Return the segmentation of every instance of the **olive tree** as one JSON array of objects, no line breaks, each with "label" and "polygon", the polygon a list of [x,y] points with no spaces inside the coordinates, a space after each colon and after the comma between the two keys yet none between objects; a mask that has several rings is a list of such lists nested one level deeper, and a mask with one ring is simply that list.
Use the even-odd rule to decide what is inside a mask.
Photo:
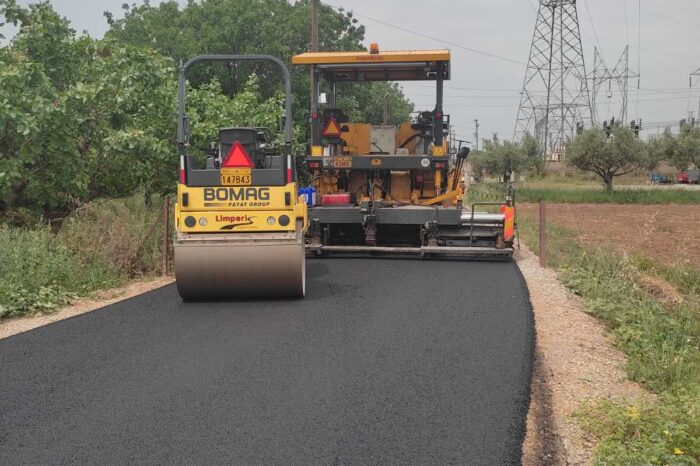
[{"label": "olive tree", "polygon": [[680,170],[686,170],[691,166],[700,167],[700,129],[687,125],[683,125],[680,129],[679,133],[675,138],[675,143],[671,145],[671,153],[668,161]]},{"label": "olive tree", "polygon": [[615,127],[609,139],[601,128],[593,128],[585,131],[581,134],[567,147],[566,160],[567,164],[578,169],[594,173],[600,177],[607,190],[612,190],[614,178],[630,173],[641,168],[649,168],[651,160],[645,143],[638,139],[630,129],[623,127]]},{"label": "olive tree", "polygon": [[528,134],[522,142],[501,141],[496,134],[492,139],[484,141],[483,149],[472,156],[470,160],[472,171],[479,175],[484,172],[492,176],[500,178],[505,182],[510,182],[514,173],[537,171],[541,170],[543,163],[539,153],[537,141]]}]

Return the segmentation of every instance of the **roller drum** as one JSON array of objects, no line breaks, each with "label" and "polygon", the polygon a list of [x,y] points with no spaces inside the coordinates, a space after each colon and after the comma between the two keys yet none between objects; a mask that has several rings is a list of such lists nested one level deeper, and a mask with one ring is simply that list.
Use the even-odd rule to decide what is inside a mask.
[{"label": "roller drum", "polygon": [[277,234],[260,233],[249,235],[223,235],[215,237],[200,235],[181,235],[175,242],[175,270],[178,292],[184,300],[247,298],[292,298],[303,297],[305,293],[305,263],[304,246],[301,233]]}]

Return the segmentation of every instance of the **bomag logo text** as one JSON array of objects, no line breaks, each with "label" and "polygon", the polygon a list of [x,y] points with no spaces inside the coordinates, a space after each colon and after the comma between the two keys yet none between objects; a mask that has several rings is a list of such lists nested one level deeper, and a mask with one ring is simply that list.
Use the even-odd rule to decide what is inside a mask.
[{"label": "bomag logo text", "polygon": [[242,187],[240,188],[204,188],[204,201],[210,201],[270,201],[270,192],[269,188]]}]

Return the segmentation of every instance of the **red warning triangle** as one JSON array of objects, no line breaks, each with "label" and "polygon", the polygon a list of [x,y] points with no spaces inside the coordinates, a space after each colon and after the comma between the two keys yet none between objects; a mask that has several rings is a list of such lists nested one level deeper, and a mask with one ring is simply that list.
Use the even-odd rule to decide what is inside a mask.
[{"label": "red warning triangle", "polygon": [[323,131],[323,137],[341,137],[341,130],[335,119],[331,117],[328,121]]},{"label": "red warning triangle", "polygon": [[238,167],[242,167],[253,168],[254,164],[245,150],[241,143],[237,140],[232,146],[222,166],[227,168]]}]

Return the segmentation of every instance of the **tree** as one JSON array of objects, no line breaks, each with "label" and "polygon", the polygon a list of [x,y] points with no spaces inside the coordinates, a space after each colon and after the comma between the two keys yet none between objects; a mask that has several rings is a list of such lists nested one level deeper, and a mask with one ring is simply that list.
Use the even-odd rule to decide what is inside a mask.
[{"label": "tree", "polygon": [[[46,3],[26,8],[18,7],[14,0],[0,0],[0,10],[20,30],[9,46],[0,48],[0,209],[28,208],[49,217],[63,216],[83,203],[98,197],[119,197],[141,190],[147,195],[174,190],[178,163],[175,146],[177,94],[172,61],[146,48],[121,44],[109,39],[100,41],[78,36]],[[216,82],[192,91],[191,107],[193,143],[206,147],[217,138],[216,132],[219,127],[232,125],[275,126],[281,111],[279,95],[266,100],[260,96],[256,81],[248,81],[234,98],[221,95],[221,88]]]},{"label": "tree", "polygon": [[525,159],[524,164],[526,170],[533,171],[540,174],[544,172],[544,161],[538,140],[527,132],[521,144],[521,148]]},{"label": "tree", "polygon": [[473,172],[480,174],[484,172],[492,176],[500,177],[505,183],[510,181],[515,172],[525,172],[540,169],[542,163],[537,142],[534,138],[527,136],[522,143],[500,141],[495,134],[492,139],[484,141],[483,150],[476,153],[470,159]]},{"label": "tree", "polygon": [[672,146],[671,156],[669,160],[674,166],[680,170],[686,170],[691,166],[700,167],[700,129],[687,125],[683,125],[680,130],[675,142]]},{"label": "tree", "polygon": [[[291,67],[290,62],[293,55],[307,51],[311,42],[309,20],[311,13],[311,0],[303,0],[291,3],[286,0],[208,0],[201,2],[190,2],[182,10],[176,1],[166,1],[155,7],[146,2],[140,5],[124,5],[125,15],[123,19],[115,19],[113,14],[105,13],[111,27],[106,36],[125,44],[152,47],[177,63],[202,53],[225,54],[268,54],[279,57],[289,65],[293,74],[294,112],[295,121],[303,127],[307,126],[309,106],[309,73],[307,67]],[[413,108],[397,85],[386,83],[367,83],[358,85],[339,85],[337,105],[356,121],[381,123],[382,119],[384,95],[388,93],[391,122],[406,121]],[[258,76],[259,92],[266,98],[276,95],[280,88],[280,79],[276,70],[265,64],[246,65],[242,64],[234,67],[202,66],[192,72],[190,81],[195,88],[208,82],[212,76],[218,81],[226,94],[231,96],[242,89],[251,74]],[[319,49],[340,51],[362,50],[365,30],[352,13],[322,4],[319,9]]]},{"label": "tree", "polygon": [[598,128],[593,128],[585,131],[576,138],[567,148],[566,161],[569,165],[585,171],[593,172],[601,178],[606,189],[612,191],[613,183],[615,177],[630,173],[638,168],[648,168],[651,160],[646,145],[634,135],[631,129],[624,127],[615,127],[609,140],[604,131]]},{"label": "tree", "polygon": [[[671,132],[670,128],[666,128],[663,134],[659,137],[655,138],[648,144],[649,156],[655,166],[662,161],[673,163],[675,158],[675,154],[677,150],[677,139]],[[656,167],[650,167],[651,170]]]},{"label": "tree", "polygon": [[674,166],[680,170],[687,170],[690,166],[700,167],[700,129],[687,125],[683,125],[680,129],[679,134],[675,135],[671,132],[670,128],[666,128],[662,136],[653,139],[649,145],[649,150],[651,158],[657,163],[663,161],[667,162]]},{"label": "tree", "polygon": [[259,96],[259,85],[257,76],[250,76],[242,91],[231,97],[224,95],[220,83],[215,81],[195,89],[191,87],[188,90],[188,116],[191,125],[190,138],[191,149],[196,153],[203,153],[203,149],[208,148],[211,143],[218,140],[218,132],[220,128],[240,126],[261,127],[269,128],[274,130],[279,124],[279,120],[283,113],[283,95],[264,100]]}]

